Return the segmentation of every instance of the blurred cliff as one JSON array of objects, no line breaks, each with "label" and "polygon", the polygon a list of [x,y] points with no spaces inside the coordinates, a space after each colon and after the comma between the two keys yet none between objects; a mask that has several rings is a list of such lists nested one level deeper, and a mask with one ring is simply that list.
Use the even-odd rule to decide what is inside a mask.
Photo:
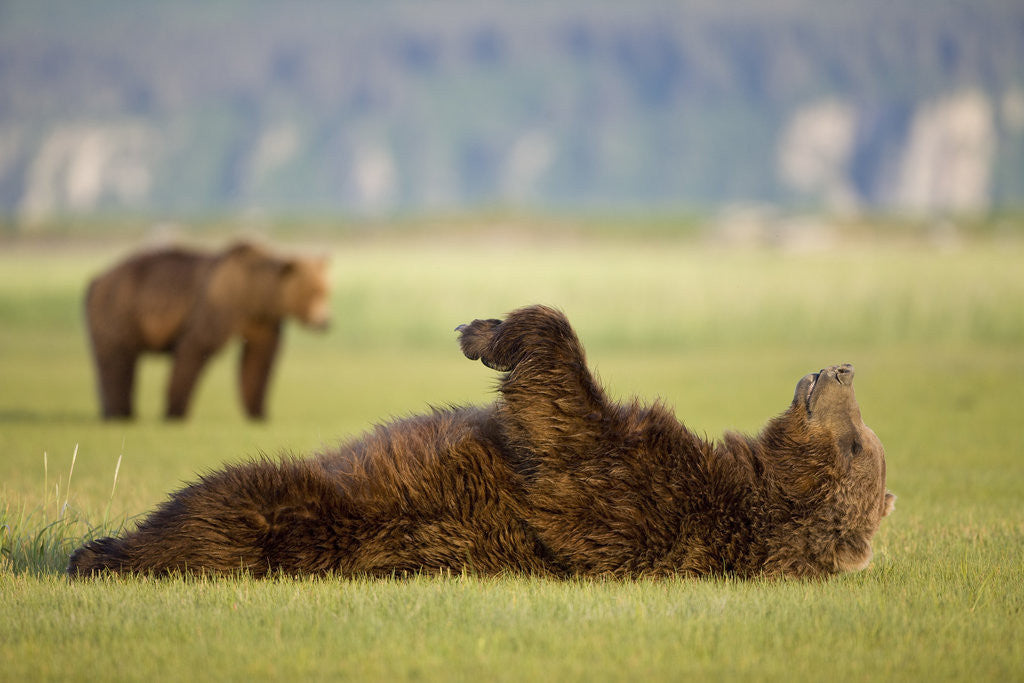
[{"label": "blurred cliff", "polygon": [[0,214],[22,218],[109,211],[189,213],[231,211],[374,213],[489,205],[548,207],[711,207],[739,201],[846,211],[880,208],[936,213],[980,211],[1024,202],[1024,3],[1008,0],[868,0],[852,3],[829,0],[634,2],[285,2],[225,0],[177,0],[173,2],[9,0],[0,4]]}]

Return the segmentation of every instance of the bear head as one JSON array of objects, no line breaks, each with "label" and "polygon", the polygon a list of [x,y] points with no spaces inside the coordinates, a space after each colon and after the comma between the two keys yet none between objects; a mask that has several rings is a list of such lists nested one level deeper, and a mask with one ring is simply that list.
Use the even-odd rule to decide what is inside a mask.
[{"label": "bear head", "polygon": [[326,258],[294,258],[287,261],[282,270],[281,302],[285,313],[294,317],[307,326],[322,330],[328,327],[330,318],[328,271],[329,265]]},{"label": "bear head", "polygon": [[242,240],[228,248],[220,255],[207,285],[208,297],[222,307],[230,307],[253,318],[277,320],[286,317],[293,317],[306,326],[322,330],[328,328],[330,317],[328,267],[328,259],[280,255],[258,245]]},{"label": "bear head", "polygon": [[840,364],[804,376],[797,384],[792,403],[786,412],[771,422],[761,435],[767,453],[765,474],[773,506],[796,512],[798,517],[812,518],[823,523],[812,525],[822,530],[815,541],[824,565],[834,571],[848,571],[866,568],[872,556],[870,542],[882,519],[892,511],[896,496],[886,490],[886,466],[883,445],[873,430],[864,423],[853,389],[854,369],[851,364]]}]

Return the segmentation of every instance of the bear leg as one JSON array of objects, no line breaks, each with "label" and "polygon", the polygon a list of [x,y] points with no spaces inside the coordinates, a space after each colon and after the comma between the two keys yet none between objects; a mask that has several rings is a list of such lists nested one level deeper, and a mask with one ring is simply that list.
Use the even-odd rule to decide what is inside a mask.
[{"label": "bear leg", "polygon": [[512,311],[504,321],[491,319],[474,321],[458,328],[462,350],[469,359],[479,359],[489,367],[506,372],[499,387],[503,400],[500,408],[511,418],[508,423],[511,436],[535,452],[571,452],[583,448],[583,443],[600,434],[602,420],[608,413],[608,403],[604,393],[587,368],[584,350],[564,314],[545,306],[533,306]]},{"label": "bear leg", "polygon": [[349,564],[359,541],[349,533],[353,526],[353,511],[349,499],[317,461],[285,460],[278,462],[262,460],[227,467],[181,489],[140,522],[137,528],[116,537],[95,539],[72,553],[67,572],[73,578],[104,572],[121,573],[167,574],[177,571],[194,573],[227,574],[244,571],[258,577],[279,570],[291,573],[314,574],[337,570]]},{"label": "bear leg", "polygon": [[74,551],[70,557],[67,572],[71,577],[76,578],[87,576],[106,571],[119,571],[126,560],[121,548],[121,540],[110,537],[105,537],[90,542]]},{"label": "bear leg", "polygon": [[96,358],[102,415],[103,419],[129,419],[133,417],[132,400],[138,354],[132,350],[119,349],[97,351]]},{"label": "bear leg", "polygon": [[275,325],[266,325],[249,329],[244,336],[240,366],[240,387],[243,404],[247,415],[252,419],[263,419],[265,415],[265,398],[271,372],[279,345],[281,326],[279,322]]},{"label": "bear leg", "polygon": [[208,360],[214,352],[207,352],[187,344],[181,344],[175,352],[170,382],[168,387],[167,396],[166,418],[171,419],[180,419],[185,417],[196,384]]}]

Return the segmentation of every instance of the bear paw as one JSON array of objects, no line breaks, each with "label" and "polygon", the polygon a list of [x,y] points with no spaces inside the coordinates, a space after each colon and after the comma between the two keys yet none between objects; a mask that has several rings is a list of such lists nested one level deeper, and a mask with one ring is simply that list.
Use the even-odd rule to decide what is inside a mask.
[{"label": "bear paw", "polygon": [[486,366],[495,370],[505,372],[511,370],[512,364],[505,359],[500,359],[496,357],[493,341],[498,327],[503,321],[495,319],[477,319],[470,323],[459,325],[455,330],[460,333],[459,343],[464,355],[471,360],[480,360]]}]

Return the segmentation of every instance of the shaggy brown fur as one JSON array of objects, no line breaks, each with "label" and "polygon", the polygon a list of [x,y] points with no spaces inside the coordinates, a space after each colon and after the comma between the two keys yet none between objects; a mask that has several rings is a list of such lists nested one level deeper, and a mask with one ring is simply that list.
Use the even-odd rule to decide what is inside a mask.
[{"label": "shaggy brown fur", "polygon": [[174,570],[209,572],[386,574],[421,571],[524,572],[551,575],[661,575],[670,573],[811,576],[864,568],[871,558],[870,542],[882,517],[892,509],[893,496],[886,492],[883,447],[873,432],[863,424],[852,389],[853,367],[840,364],[801,379],[789,410],[769,422],[757,439],[729,433],[717,444],[706,442],[681,425],[664,407],[610,402],[588,371],[578,339],[562,313],[540,306],[516,310],[505,320],[478,320],[459,328],[464,354],[502,372],[499,401],[489,407],[442,410],[382,426],[339,448],[305,460],[259,461],[229,467],[180,490],[126,536],[93,541],[73,553],[68,571],[73,577],[98,571],[165,573]]},{"label": "shaggy brown fur", "polygon": [[247,415],[257,419],[265,416],[265,396],[285,317],[294,316],[307,325],[323,330],[328,323],[326,261],[282,257],[243,242],[214,255],[174,248],[135,255],[92,280],[86,293],[85,310],[96,364],[103,418],[131,418],[135,370],[140,353],[155,352],[173,354],[173,367],[167,394],[166,417],[184,418],[196,382],[207,361],[234,335],[243,339],[240,373],[241,396]]}]

